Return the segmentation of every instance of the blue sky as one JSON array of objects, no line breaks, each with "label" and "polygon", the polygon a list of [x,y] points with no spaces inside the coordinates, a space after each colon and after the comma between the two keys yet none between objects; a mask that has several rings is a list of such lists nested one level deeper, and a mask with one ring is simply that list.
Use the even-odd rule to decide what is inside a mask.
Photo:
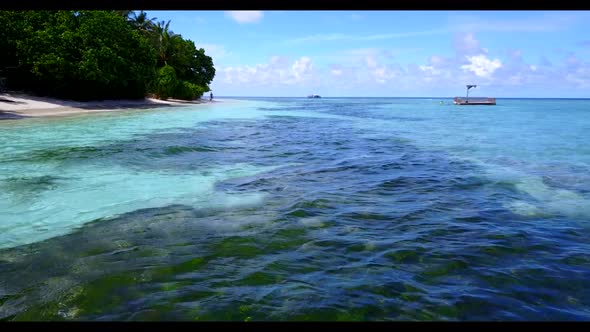
[{"label": "blue sky", "polygon": [[193,41],[213,58],[217,74],[211,85],[213,92],[220,96],[304,96],[315,93],[325,96],[432,96],[451,97],[464,94],[464,84],[478,84],[472,95],[503,97],[590,97],[590,12],[586,11],[263,11],[148,11],[148,16],[171,21],[170,29]]}]

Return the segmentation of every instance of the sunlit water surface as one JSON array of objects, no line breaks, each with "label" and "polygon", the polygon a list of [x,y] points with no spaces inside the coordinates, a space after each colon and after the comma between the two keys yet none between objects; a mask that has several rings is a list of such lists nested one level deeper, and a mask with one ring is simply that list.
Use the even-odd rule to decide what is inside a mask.
[{"label": "sunlit water surface", "polygon": [[571,320],[590,320],[590,100],[553,100],[499,99],[497,106],[455,106],[437,99],[353,98],[330,99],[260,98],[186,107],[115,112],[60,118],[0,120],[0,318],[8,320]]}]

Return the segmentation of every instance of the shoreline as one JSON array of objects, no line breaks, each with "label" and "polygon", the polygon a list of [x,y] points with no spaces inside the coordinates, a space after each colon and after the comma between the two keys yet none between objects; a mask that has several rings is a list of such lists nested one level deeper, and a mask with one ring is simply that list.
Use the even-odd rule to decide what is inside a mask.
[{"label": "shoreline", "polygon": [[40,97],[18,93],[0,93],[0,120],[14,120],[32,118],[60,116],[66,116],[90,113],[113,112],[128,110],[143,110],[167,107],[182,107],[214,103],[222,101],[218,99],[211,101],[207,99],[201,99],[190,101],[172,99],[162,100],[151,98],[146,98],[142,100],[108,100],[81,102],[68,100],[64,100],[48,97]]}]

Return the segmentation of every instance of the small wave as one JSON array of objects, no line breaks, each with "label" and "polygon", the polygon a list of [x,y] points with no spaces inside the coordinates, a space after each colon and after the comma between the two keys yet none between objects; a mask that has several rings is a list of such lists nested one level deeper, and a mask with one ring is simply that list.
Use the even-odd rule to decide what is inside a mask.
[{"label": "small wave", "polygon": [[214,148],[203,146],[193,147],[195,146],[170,146],[170,147],[165,148],[164,153],[168,155],[173,155],[180,154],[188,152],[216,152],[220,150]]}]

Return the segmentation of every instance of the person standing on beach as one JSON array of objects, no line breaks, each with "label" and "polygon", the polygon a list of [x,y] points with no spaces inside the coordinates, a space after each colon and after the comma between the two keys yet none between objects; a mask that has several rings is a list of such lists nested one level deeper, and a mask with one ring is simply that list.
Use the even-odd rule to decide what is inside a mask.
[{"label": "person standing on beach", "polygon": [[213,99],[213,94],[211,91],[210,96],[210,101],[214,100]]}]

